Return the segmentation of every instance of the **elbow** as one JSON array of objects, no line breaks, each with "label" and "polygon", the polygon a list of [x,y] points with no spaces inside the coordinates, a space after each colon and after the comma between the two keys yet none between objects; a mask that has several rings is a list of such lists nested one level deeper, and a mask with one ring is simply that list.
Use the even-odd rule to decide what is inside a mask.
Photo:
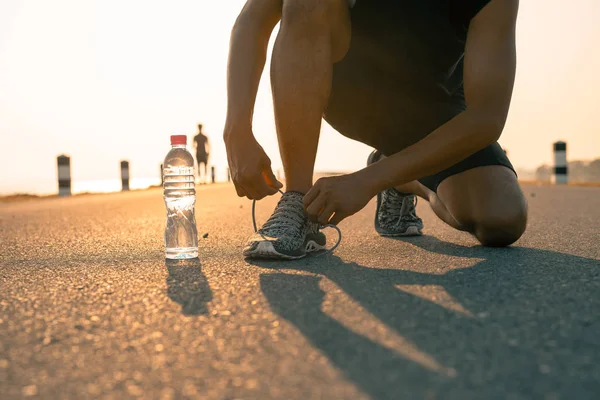
[{"label": "elbow", "polygon": [[247,34],[251,31],[255,31],[259,29],[261,25],[261,16],[257,12],[253,6],[247,4],[242,10],[236,19],[232,28],[232,36],[239,33]]},{"label": "elbow", "polygon": [[257,50],[260,48],[264,48],[265,52],[268,44],[269,32],[265,31],[264,27],[260,22],[256,20],[250,12],[243,10],[237,18],[230,32],[230,51],[232,50],[236,43],[238,43],[238,50],[241,42],[241,47],[252,48]]},{"label": "elbow", "polygon": [[232,36],[236,34],[238,32],[243,30],[249,26],[250,26],[252,20],[249,15],[249,12],[245,10],[242,10],[236,19],[232,28],[231,33]]},{"label": "elbow", "polygon": [[474,131],[477,132],[478,137],[485,141],[484,147],[497,141],[500,137],[504,129],[506,121],[506,113],[487,112],[478,110],[474,110],[471,112]]},{"label": "elbow", "polygon": [[251,34],[257,34],[261,36],[269,36],[274,27],[280,18],[280,10],[273,8],[269,8],[265,9],[261,7],[257,7],[253,4],[247,3],[238,16],[235,21],[232,30],[232,35],[242,32],[244,35]]},{"label": "elbow", "polygon": [[490,144],[494,143],[498,141],[504,129],[505,119],[501,121],[497,119],[488,122],[487,126],[486,131],[487,138]]}]

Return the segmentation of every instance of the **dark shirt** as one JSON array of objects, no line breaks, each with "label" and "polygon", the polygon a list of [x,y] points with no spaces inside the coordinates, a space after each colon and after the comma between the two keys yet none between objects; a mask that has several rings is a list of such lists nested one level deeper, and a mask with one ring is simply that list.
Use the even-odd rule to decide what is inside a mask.
[{"label": "dark shirt", "polygon": [[203,161],[207,159],[208,155],[206,148],[207,138],[206,136],[200,133],[194,137],[194,141],[196,144],[196,150],[197,160],[201,160]]},{"label": "dark shirt", "polygon": [[491,0],[358,0],[351,11],[352,35],[350,48],[345,58],[334,66],[331,96],[325,115],[326,120],[343,134],[380,148],[384,141],[388,148],[392,137],[394,152],[406,147],[421,139],[465,109],[463,82],[463,63],[465,44],[470,20]]}]

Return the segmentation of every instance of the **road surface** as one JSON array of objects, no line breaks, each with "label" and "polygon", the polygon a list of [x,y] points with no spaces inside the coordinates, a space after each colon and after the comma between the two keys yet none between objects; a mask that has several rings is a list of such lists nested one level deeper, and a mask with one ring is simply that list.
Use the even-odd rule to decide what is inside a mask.
[{"label": "road surface", "polygon": [[[373,228],[374,203],[340,225],[345,237],[335,254],[291,262],[245,262],[240,249],[251,231],[250,202],[237,198],[231,185],[199,186],[197,205],[201,260],[183,265],[165,263],[162,246],[164,208],[160,190],[0,203],[0,391],[2,399],[32,398],[263,399],[558,399],[598,399],[600,388],[600,188],[524,186],[530,209],[530,223],[525,236],[510,249],[483,249],[467,234],[454,231],[436,219],[424,201],[417,208],[425,223],[425,237],[403,240],[378,237]],[[275,197],[258,203],[258,219],[264,222],[276,201]]]}]

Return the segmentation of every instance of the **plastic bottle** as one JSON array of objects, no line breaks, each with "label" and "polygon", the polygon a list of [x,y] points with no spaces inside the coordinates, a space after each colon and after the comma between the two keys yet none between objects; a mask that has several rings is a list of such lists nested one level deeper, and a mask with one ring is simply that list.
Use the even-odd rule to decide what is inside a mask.
[{"label": "plastic bottle", "polygon": [[198,257],[198,238],[195,217],[195,193],[194,160],[190,152],[186,149],[187,137],[183,135],[172,135],[171,140],[172,148],[166,156],[163,165],[164,198],[167,212],[165,232],[165,251],[167,259],[186,259]]}]

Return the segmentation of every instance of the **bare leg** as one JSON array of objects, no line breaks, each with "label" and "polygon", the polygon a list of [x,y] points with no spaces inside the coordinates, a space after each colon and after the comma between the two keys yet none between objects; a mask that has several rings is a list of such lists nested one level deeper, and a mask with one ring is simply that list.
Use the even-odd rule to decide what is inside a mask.
[{"label": "bare leg", "polygon": [[494,165],[474,168],[452,176],[443,181],[438,188],[438,196],[452,215],[485,246],[507,246],[518,240],[525,230],[527,222],[527,203],[514,172],[503,166]]},{"label": "bare leg", "polygon": [[427,200],[438,217],[451,226],[457,229],[470,232],[485,246],[507,246],[518,240],[525,230],[527,221],[527,204],[514,173],[509,169],[503,166],[485,166],[468,170],[445,179],[439,186],[437,194],[421,184],[417,181],[396,187],[399,191],[415,194]]},{"label": "bare leg", "polygon": [[343,57],[348,49],[350,36],[350,26],[347,0],[324,1],[320,0],[284,0],[283,5],[281,27],[274,46],[271,69],[271,76],[276,125],[281,155],[285,172],[287,190],[297,191],[305,193],[312,187],[313,172],[323,113],[328,101],[332,77],[332,65]]},{"label": "bare leg", "polygon": [[398,191],[406,193],[412,193],[429,202],[430,205],[435,214],[443,221],[454,228],[460,230],[466,230],[466,228],[457,221],[447,209],[436,193],[431,190],[417,181],[415,181],[396,187]]}]

